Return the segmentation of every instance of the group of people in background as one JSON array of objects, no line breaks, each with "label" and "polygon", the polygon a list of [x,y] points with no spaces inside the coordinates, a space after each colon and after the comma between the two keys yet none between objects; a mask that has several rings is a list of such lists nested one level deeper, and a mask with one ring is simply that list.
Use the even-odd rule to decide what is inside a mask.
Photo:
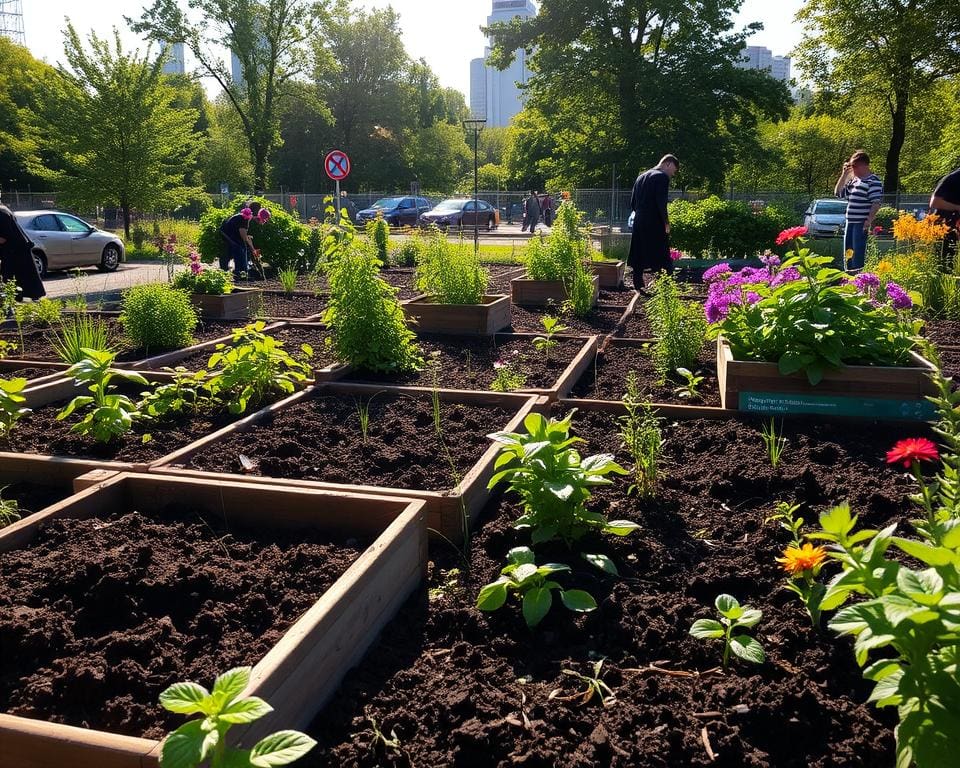
[{"label": "group of people in background", "polygon": [[[634,222],[628,263],[633,271],[634,289],[645,294],[644,271],[672,273],[674,265],[670,255],[670,224],[667,206],[670,181],[679,170],[680,164],[676,156],[668,154],[661,159],[657,166],[640,174],[634,184],[631,200]],[[834,190],[836,197],[847,201],[844,237],[844,251],[851,256],[845,264],[849,271],[863,270],[869,234],[874,231],[874,220],[883,202],[883,182],[871,169],[869,154],[858,149],[844,164]],[[956,255],[960,229],[960,168],[940,179],[933,192],[929,204],[930,212],[939,216],[951,228],[944,242],[944,254],[951,264]]]},{"label": "group of people in background", "polygon": [[536,234],[537,227],[542,221],[545,226],[551,227],[553,223],[554,209],[554,199],[548,192],[540,196],[537,191],[531,190],[529,196],[523,200],[523,217],[521,231],[529,231]]}]

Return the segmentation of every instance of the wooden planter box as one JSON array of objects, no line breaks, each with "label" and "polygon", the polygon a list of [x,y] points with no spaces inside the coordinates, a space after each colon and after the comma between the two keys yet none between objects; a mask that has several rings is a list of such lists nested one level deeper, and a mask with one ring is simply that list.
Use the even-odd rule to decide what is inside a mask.
[{"label": "wooden planter box", "polygon": [[[213,473],[183,468],[183,463],[196,453],[216,449],[217,440],[228,434],[253,428],[270,413],[290,406],[310,397],[318,391],[328,394],[356,395],[370,397],[380,392],[402,392],[411,397],[430,399],[432,390],[425,388],[398,388],[386,386],[335,382],[309,388],[220,430],[150,465],[150,472],[189,478],[210,478],[223,482],[283,484],[298,488],[311,488],[337,492],[355,491],[396,498],[414,498],[424,501],[429,527],[454,542],[462,541],[464,516],[468,516],[472,525],[490,496],[487,483],[494,473],[494,464],[500,448],[492,442],[475,465],[466,473],[456,487],[446,491],[434,491],[345,484],[320,481]],[[516,408],[516,414],[505,425],[490,424],[491,432],[501,429],[515,431],[522,429],[523,420],[530,412],[544,412],[548,407],[548,398],[514,393],[504,393],[440,390],[440,398],[445,402],[458,402]]]},{"label": "wooden planter box", "polygon": [[492,335],[512,324],[510,296],[502,295],[485,295],[483,303],[474,305],[437,304],[430,296],[419,296],[402,304],[407,320],[413,322],[417,331],[430,333],[453,334]]},{"label": "wooden planter box", "polygon": [[[229,517],[231,524],[270,529],[318,528],[339,535],[378,537],[340,577],[288,630],[276,645],[254,666],[249,687],[243,694],[264,697],[275,710],[236,735],[247,747],[269,733],[284,728],[304,728],[336,690],[344,674],[361,660],[367,648],[421,581],[426,568],[427,544],[422,501],[399,498],[385,498],[355,493],[150,475],[121,474],[0,532],[0,553],[29,544],[42,524],[57,518],[85,518],[120,508],[158,511],[171,502],[188,502],[198,508]],[[154,768],[159,765],[161,742],[0,714],[0,768]],[[210,680],[196,681],[208,686]]]},{"label": "wooden planter box", "polygon": [[618,289],[623,285],[625,277],[626,263],[623,261],[589,261],[588,265],[594,275],[599,278],[599,287],[602,289]]},{"label": "wooden planter box", "polygon": [[810,414],[891,420],[930,420],[935,414],[933,406],[925,397],[936,393],[929,376],[935,369],[931,362],[912,352],[912,365],[903,367],[851,366],[828,372],[817,386],[811,386],[803,372],[782,376],[776,363],[736,361],[729,346],[721,335],[717,341],[717,367],[723,408],[766,414]]},{"label": "wooden planter box", "polygon": [[[570,298],[563,281],[541,281],[524,278],[511,279],[511,294],[512,302],[519,305],[538,306],[546,306],[552,303],[560,304]],[[593,297],[592,304],[596,305],[599,295],[599,276],[593,275]]]},{"label": "wooden planter box", "polygon": [[20,368],[29,368],[44,369],[50,372],[46,375],[29,379],[24,392],[54,381],[61,377],[68,366],[66,364],[46,361],[47,362],[13,359],[0,359],[0,378],[17,378],[16,370]]},{"label": "wooden planter box", "polygon": [[204,319],[246,319],[251,317],[259,303],[261,291],[257,289],[236,288],[230,293],[222,295],[190,294],[191,302]]}]

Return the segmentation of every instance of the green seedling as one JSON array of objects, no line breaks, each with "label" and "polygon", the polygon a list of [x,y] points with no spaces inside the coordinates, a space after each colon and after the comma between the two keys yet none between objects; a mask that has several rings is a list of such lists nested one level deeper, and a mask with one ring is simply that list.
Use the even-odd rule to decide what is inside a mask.
[{"label": "green seedling", "polygon": [[694,373],[684,367],[679,367],[675,371],[685,382],[673,391],[679,398],[692,401],[701,399],[700,387],[706,378],[698,372]]},{"label": "green seedling", "polygon": [[558,347],[560,342],[553,338],[569,329],[564,325],[558,317],[547,315],[542,318],[542,322],[544,329],[544,334],[533,339],[532,343],[535,348],[544,355],[544,361],[549,363],[551,351]]},{"label": "green seedling", "polygon": [[6,487],[0,489],[0,529],[10,525],[21,519],[20,508],[16,499],[3,499],[3,492],[6,491]]},{"label": "green seedling", "polygon": [[772,468],[776,469],[781,461],[782,454],[787,442],[786,438],[782,436],[782,432],[778,434],[774,420],[771,417],[769,424],[761,424],[763,442]]},{"label": "green seedling", "polygon": [[759,642],[745,633],[735,634],[736,630],[751,628],[757,625],[762,617],[762,611],[743,606],[733,597],[727,594],[720,594],[714,602],[720,616],[719,621],[712,619],[700,619],[694,622],[689,632],[693,636],[702,640],[724,639],[722,667],[727,668],[731,649],[735,656],[751,663],[760,664],[765,660],[765,653]]},{"label": "green seedling", "polygon": [[21,418],[31,413],[31,409],[23,407],[26,399],[22,392],[29,382],[24,378],[16,378],[12,379],[0,379],[0,437],[7,437]]},{"label": "green seedling", "polygon": [[585,690],[579,692],[571,696],[566,697],[560,696],[560,689],[553,690],[547,698],[575,702],[583,706],[589,704],[595,696],[599,699],[604,708],[608,708],[616,704],[616,697],[614,692],[601,678],[603,663],[602,659],[592,663],[592,675],[586,675],[571,669],[563,669],[562,674],[575,678],[586,686]]}]

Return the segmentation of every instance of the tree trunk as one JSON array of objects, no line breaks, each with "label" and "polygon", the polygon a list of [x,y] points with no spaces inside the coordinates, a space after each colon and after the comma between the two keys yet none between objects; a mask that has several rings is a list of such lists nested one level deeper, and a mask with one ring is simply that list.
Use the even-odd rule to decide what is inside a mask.
[{"label": "tree trunk", "polygon": [[129,242],[131,237],[130,222],[130,208],[129,203],[121,201],[121,205],[124,227],[125,241]]},{"label": "tree trunk", "polygon": [[266,190],[267,156],[267,151],[263,148],[257,147],[254,151],[254,192],[259,195],[264,194]]},{"label": "tree trunk", "polygon": [[908,103],[909,103],[909,91],[898,92],[894,96],[894,106],[892,110],[892,130],[890,142],[886,158],[884,189],[886,194],[898,194],[900,186],[899,169],[900,158],[905,141]]}]

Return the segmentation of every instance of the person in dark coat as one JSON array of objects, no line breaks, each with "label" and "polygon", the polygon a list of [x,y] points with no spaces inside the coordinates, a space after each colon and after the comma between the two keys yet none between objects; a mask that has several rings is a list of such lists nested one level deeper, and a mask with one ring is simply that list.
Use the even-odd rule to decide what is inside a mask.
[{"label": "person in dark coat", "polygon": [[32,255],[33,243],[21,227],[10,209],[0,203],[0,272],[4,281],[14,280],[18,287],[18,301],[26,298],[37,300],[47,295]]},{"label": "person in dark coat", "polygon": [[529,196],[526,201],[526,222],[531,233],[536,233],[536,229],[540,222],[542,214],[541,203],[536,191],[531,191]]},{"label": "person in dark coat", "polygon": [[634,222],[628,264],[632,267],[634,288],[642,293],[645,289],[642,273],[646,271],[673,273],[673,265],[669,253],[669,238],[670,228],[667,210],[668,192],[671,178],[679,171],[679,160],[673,155],[665,155],[656,167],[639,175],[634,185],[631,200],[631,208],[634,213]]}]

